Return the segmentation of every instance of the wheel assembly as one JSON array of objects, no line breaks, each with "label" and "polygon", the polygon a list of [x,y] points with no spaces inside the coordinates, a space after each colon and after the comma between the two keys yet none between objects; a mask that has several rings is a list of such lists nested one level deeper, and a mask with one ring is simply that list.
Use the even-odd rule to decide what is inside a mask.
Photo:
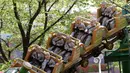
[{"label": "wheel assembly", "polygon": [[87,67],[89,63],[88,59],[87,58],[83,58],[81,62],[81,66],[83,67]]},{"label": "wheel assembly", "polygon": [[108,42],[105,44],[105,48],[109,50],[112,50],[114,45],[113,43],[109,42]]}]

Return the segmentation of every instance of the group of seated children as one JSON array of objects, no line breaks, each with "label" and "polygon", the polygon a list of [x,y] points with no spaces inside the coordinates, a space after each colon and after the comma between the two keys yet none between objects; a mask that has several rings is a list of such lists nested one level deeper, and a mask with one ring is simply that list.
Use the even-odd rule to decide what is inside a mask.
[{"label": "group of seated children", "polygon": [[[59,34],[58,35],[52,38],[50,46],[51,44],[51,46],[52,47],[48,48],[51,52],[52,51],[57,54],[61,56],[62,56],[63,60],[65,61],[62,61],[66,64],[68,61],[72,53],[72,51],[75,46],[75,42],[68,36],[63,35]],[[31,54],[29,61],[31,64],[39,68],[40,68],[48,73],[52,73],[52,71],[56,63],[54,60],[53,58],[52,60],[50,53],[48,52],[44,52],[46,51],[42,52],[42,48],[40,46],[36,45],[32,48],[34,48],[33,52]]]},{"label": "group of seated children", "polygon": [[72,25],[74,25],[73,28],[73,32],[71,33],[71,37],[72,36],[79,39],[80,40],[82,40],[80,41],[86,45],[84,46],[87,46],[91,43],[92,35],[93,32],[96,27],[97,23],[97,21],[93,19],[94,20],[88,21],[91,23],[87,25],[86,25],[82,22],[80,17],[77,17],[74,24]]},{"label": "group of seated children", "polygon": [[75,45],[74,41],[68,36],[62,35],[63,34],[60,34],[56,35],[56,36],[52,38],[51,43],[51,48],[50,46],[49,50],[52,51],[57,54],[61,56],[62,56],[62,57],[64,61],[62,62],[67,63],[68,61],[68,60],[70,57],[72,53],[72,51]]},{"label": "group of seated children", "polygon": [[110,29],[114,28],[115,24],[114,15],[115,17],[118,13],[116,10],[116,6],[115,5],[109,6],[108,7],[106,2],[102,2],[101,5],[101,15],[98,19],[98,21],[99,21],[101,25],[106,26],[108,30],[112,30]]},{"label": "group of seated children", "polygon": [[[29,62],[33,65],[47,72],[48,73],[52,73],[52,71],[56,63],[54,60],[53,58],[52,60],[50,53],[49,52],[45,52],[45,50],[43,53],[41,47],[37,45],[36,45],[32,48],[36,48],[35,49],[32,53],[30,57],[30,58]],[[38,73],[40,73],[39,71]]]}]

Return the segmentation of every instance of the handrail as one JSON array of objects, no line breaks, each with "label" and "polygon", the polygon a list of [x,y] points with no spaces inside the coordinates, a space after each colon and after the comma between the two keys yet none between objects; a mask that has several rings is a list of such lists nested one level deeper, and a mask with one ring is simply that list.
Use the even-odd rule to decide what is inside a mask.
[{"label": "handrail", "polygon": [[[62,59],[62,57],[52,52],[47,49],[44,49],[44,48],[40,46],[42,50],[41,52],[44,53],[43,51],[49,52],[51,54],[55,57],[58,58],[59,61],[63,60]],[[30,46],[28,50],[32,51],[33,50],[35,49],[31,47],[33,47],[34,46]]]},{"label": "handrail", "polygon": [[[69,35],[67,35],[63,33],[59,33],[53,32],[52,35],[55,34],[55,35],[62,34],[67,37],[68,36],[72,39],[78,41],[78,43],[81,41]],[[77,42],[76,43],[77,45]]]},{"label": "handrail", "polygon": [[[34,68],[43,73],[47,73],[45,71],[38,68],[32,65],[32,68]],[[13,61],[17,61],[15,62],[19,61],[23,62],[25,61],[19,58],[17,58]]]},{"label": "handrail", "polygon": [[[62,57],[56,54],[51,51],[50,51],[47,49],[41,48],[44,50],[48,52],[57,58],[61,61],[62,59]],[[42,52],[44,53],[43,50]]]}]

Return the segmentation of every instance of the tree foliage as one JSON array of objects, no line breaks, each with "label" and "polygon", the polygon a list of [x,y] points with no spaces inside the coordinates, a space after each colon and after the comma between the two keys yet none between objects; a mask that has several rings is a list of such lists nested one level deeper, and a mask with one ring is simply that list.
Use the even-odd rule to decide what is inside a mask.
[{"label": "tree foliage", "polygon": [[[9,33],[13,35],[11,38],[6,40],[7,41],[15,45],[16,46],[8,47],[2,43],[3,47],[3,50],[4,48],[5,52],[10,51],[17,48],[22,49],[24,52],[24,56],[25,56],[29,46],[34,43],[38,44],[38,43],[43,46],[44,46],[47,44],[45,43],[48,37],[50,32],[62,32],[68,34],[70,33],[70,26],[76,16],[90,17],[89,16],[89,8],[92,7],[98,7],[102,0],[0,0],[0,17],[1,29],[1,33]],[[113,0],[121,6],[126,3],[123,3],[122,0]],[[108,0],[103,0],[108,2],[110,1]]]},{"label": "tree foliage", "polygon": [[[67,14],[72,8],[75,4],[76,4],[77,0],[71,1],[70,4],[67,0],[64,6],[63,4],[63,7],[60,6],[63,2],[59,0],[55,0],[51,1],[47,0],[29,0],[25,1],[21,0],[13,0],[10,2],[9,0],[8,0],[1,1],[1,12],[2,28],[2,33],[9,33],[13,34],[13,36],[16,41],[14,41],[12,42],[16,44],[16,42],[22,43],[23,50],[24,52],[23,56],[24,58],[26,54],[29,46],[36,41],[49,30]],[[42,24],[42,26],[39,26],[35,28],[33,28],[34,23],[36,24],[34,25]],[[62,11],[59,10],[62,8],[67,8]],[[20,41],[17,40],[19,39]],[[9,30],[6,30],[7,29]],[[33,31],[35,32],[32,32]]]}]

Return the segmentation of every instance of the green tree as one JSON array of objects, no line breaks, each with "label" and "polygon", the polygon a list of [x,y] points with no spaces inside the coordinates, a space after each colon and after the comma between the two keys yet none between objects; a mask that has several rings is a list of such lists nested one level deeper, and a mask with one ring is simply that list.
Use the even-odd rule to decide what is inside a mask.
[{"label": "green tree", "polygon": [[[88,11],[90,7],[98,7],[102,0],[10,0],[0,0],[0,13],[1,31],[2,29],[1,33],[10,33],[14,36],[9,39],[9,42],[13,43],[17,46],[7,49],[8,47],[3,46],[4,50],[12,51],[15,48],[23,48],[24,54],[24,58],[26,54],[29,46],[33,43],[37,43],[40,45],[45,45],[45,43],[48,37],[48,34],[51,32],[62,32],[68,34],[70,33],[70,25],[73,21],[75,17],[80,15],[81,16],[85,17],[89,17],[89,11]],[[34,27],[37,24],[42,24],[42,26]],[[108,2],[110,1],[108,0],[103,0]],[[115,0],[117,2],[121,0]],[[119,2],[119,4],[121,3],[123,2]]]},{"label": "green tree", "polygon": [[[66,8],[69,10],[64,10],[66,11],[62,13],[64,14],[60,14],[59,17],[57,16],[56,21],[52,22],[50,22],[50,25],[47,25],[48,21],[48,17],[49,11],[51,14],[54,13],[56,14],[51,15],[53,16],[57,15],[58,11],[57,9],[61,2],[62,4],[62,1],[58,0],[51,0],[53,1],[47,0],[26,0],[28,1],[24,0],[25,1],[21,0],[12,0],[12,2],[10,2],[7,0],[6,1],[2,1],[2,3],[4,3],[10,6],[11,7],[12,7],[11,9],[7,8],[5,7],[8,7],[9,6],[5,6],[4,12],[3,10],[1,14],[3,20],[5,21],[1,21],[5,23],[5,27],[6,26],[9,26],[3,29],[7,28],[6,29],[11,27],[11,26],[15,25],[12,29],[17,29],[14,31],[18,31],[20,32],[15,32],[13,33],[17,33],[21,35],[20,37],[21,39],[24,53],[23,54],[23,58],[25,57],[29,46],[37,40],[43,35],[43,37],[48,30],[49,30],[67,14],[75,4],[76,4],[77,0],[71,1],[72,2],[68,4],[72,4],[68,7]],[[31,39],[31,35],[35,33],[31,33],[33,24],[34,21],[40,21],[43,23],[44,23],[44,30],[43,28],[42,33],[38,33],[37,36],[36,38],[36,35],[34,39]],[[56,4],[57,4],[56,8],[51,11],[51,10],[55,3]],[[12,25],[10,26],[7,25],[6,25],[8,23],[12,23]],[[8,31],[2,31],[5,32],[11,32],[11,30],[6,30]],[[42,22],[41,20],[43,19],[41,18],[46,17],[43,20]],[[44,8],[44,11],[42,11],[42,8]],[[45,15],[42,14],[44,13]],[[48,7],[47,5],[48,3]],[[40,17],[41,19],[39,19]]]}]

